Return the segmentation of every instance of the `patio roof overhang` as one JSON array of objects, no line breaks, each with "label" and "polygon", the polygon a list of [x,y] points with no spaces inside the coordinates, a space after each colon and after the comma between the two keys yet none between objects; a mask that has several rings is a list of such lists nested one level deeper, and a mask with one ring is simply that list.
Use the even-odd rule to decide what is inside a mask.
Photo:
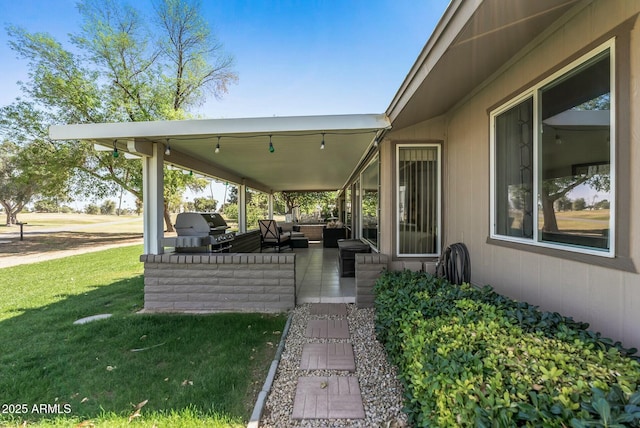
[{"label": "patio roof overhang", "polygon": [[[113,148],[114,141],[120,151],[151,157],[153,142],[170,147],[170,154],[164,155],[164,161],[177,167],[257,189],[269,193],[286,190],[303,191],[336,190],[342,187],[375,140],[386,129],[390,128],[389,118],[382,114],[361,114],[357,115],[344,115],[192,120],[62,125],[50,127],[50,137],[59,140],[87,140],[108,148]],[[270,139],[274,147],[274,152],[269,151]],[[214,152],[218,142],[220,146],[219,154]],[[320,148],[324,136],[325,148]]]},{"label": "patio roof overhang", "polygon": [[590,1],[576,0],[473,0],[452,0],[450,4],[386,111],[395,129],[401,129],[444,114],[471,95],[487,81],[525,52],[528,45],[548,31],[562,24],[561,16],[571,14],[571,9],[578,4],[588,5]]}]

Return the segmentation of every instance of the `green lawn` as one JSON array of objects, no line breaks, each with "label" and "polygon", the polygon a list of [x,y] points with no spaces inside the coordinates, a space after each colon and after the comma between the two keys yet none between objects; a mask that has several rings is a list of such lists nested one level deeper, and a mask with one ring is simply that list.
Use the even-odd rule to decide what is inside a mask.
[{"label": "green lawn", "polygon": [[[142,221],[142,216],[132,215],[124,215],[120,216],[112,215],[95,215],[72,213],[46,213],[35,212],[31,213],[22,213],[18,214],[18,221],[25,223],[24,232],[26,233],[43,229],[72,227],[76,231],[132,233],[141,233],[143,228]],[[20,229],[16,226],[7,227],[5,224],[0,224],[0,235],[3,233],[14,233]],[[4,214],[1,218],[4,222]]]},{"label": "green lawn", "polygon": [[[141,246],[132,246],[28,265],[0,269],[0,404],[0,426],[20,426],[27,419],[29,426],[105,426],[185,427],[194,426],[245,426],[274,354],[287,317],[252,314],[221,314],[205,316],[137,315],[143,304],[142,264],[137,260],[142,251]],[[82,325],[72,325],[76,319],[101,313],[112,313],[111,318]],[[134,418],[135,406],[148,400]]]}]

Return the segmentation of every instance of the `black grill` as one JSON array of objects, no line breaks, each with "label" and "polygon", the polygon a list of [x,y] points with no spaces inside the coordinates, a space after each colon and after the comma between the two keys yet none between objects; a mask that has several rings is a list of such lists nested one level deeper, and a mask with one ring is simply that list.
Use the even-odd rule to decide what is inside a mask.
[{"label": "black grill", "polygon": [[198,247],[204,247],[208,250],[214,252],[228,252],[232,246],[231,242],[235,239],[235,234],[227,232],[228,227],[225,221],[219,213],[200,213],[189,212],[178,214],[176,221],[175,228],[178,236],[176,244],[176,251],[185,250],[192,251]]}]

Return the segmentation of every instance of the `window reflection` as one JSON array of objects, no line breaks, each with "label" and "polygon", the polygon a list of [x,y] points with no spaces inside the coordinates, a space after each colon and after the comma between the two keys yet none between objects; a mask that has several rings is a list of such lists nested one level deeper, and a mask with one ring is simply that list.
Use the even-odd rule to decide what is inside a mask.
[{"label": "window reflection", "polygon": [[538,225],[541,240],[574,245],[609,249],[609,237],[611,189],[610,176],[610,77],[609,56],[608,52],[596,58],[575,72],[556,81],[541,90],[542,129],[541,150],[542,154]]},{"label": "window reflection", "polygon": [[377,249],[378,239],[378,219],[379,205],[378,201],[379,193],[379,164],[377,156],[363,172],[361,180],[362,186],[362,196],[361,201],[362,211],[362,238],[372,243]]}]

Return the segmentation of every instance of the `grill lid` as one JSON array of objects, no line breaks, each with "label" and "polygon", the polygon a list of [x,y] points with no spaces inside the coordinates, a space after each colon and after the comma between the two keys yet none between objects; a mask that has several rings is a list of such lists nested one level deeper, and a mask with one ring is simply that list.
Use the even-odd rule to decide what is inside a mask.
[{"label": "grill lid", "polygon": [[202,237],[210,235],[215,235],[224,234],[225,230],[229,228],[220,214],[216,213],[206,213],[185,212],[177,215],[175,227],[178,236],[197,236]]},{"label": "grill lid", "polygon": [[198,213],[205,219],[209,226],[213,230],[225,230],[229,228],[226,223],[226,222],[219,213]]}]

